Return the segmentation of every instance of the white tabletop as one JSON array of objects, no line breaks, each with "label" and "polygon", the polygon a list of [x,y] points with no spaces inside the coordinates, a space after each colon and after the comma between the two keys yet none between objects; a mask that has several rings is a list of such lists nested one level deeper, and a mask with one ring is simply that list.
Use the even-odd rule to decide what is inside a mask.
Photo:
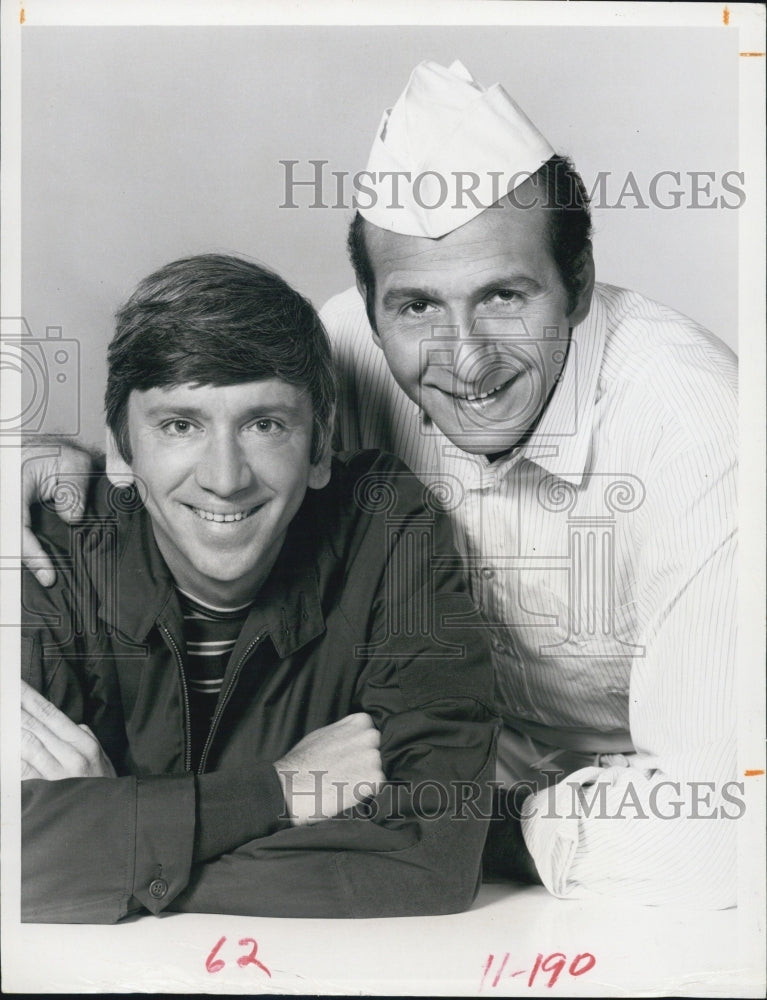
[{"label": "white tabletop", "polygon": [[[6,992],[81,992],[338,993],[516,996],[764,996],[764,973],[753,947],[754,927],[743,927],[743,911],[706,912],[631,906],[608,902],[555,900],[541,887],[484,886],[471,911],[451,916],[362,920],[303,920],[188,914],[138,918],[114,926],[24,925],[5,929],[3,983]],[[548,984],[558,964],[562,969],[552,987]]]}]

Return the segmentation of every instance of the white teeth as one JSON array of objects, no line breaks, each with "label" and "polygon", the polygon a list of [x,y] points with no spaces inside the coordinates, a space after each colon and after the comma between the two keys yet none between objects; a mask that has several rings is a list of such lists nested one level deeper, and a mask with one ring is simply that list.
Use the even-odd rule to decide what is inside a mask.
[{"label": "white teeth", "polygon": [[465,398],[469,401],[476,401],[480,400],[485,399],[498,392],[507,383],[502,383],[504,384],[498,386],[491,390],[486,393],[474,395],[467,395]]},{"label": "white teeth", "polygon": [[243,520],[253,511],[243,511],[230,514],[222,514],[191,507],[190,509],[200,518],[207,521],[214,521],[218,523],[225,523]]}]

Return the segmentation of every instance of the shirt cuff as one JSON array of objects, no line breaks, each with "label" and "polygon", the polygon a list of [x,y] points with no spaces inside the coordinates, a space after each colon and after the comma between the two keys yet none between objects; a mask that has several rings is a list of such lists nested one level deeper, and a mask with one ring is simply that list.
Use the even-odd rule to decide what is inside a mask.
[{"label": "shirt cuff", "polygon": [[528,797],[523,804],[521,811],[521,823],[524,840],[535,863],[542,882],[553,895],[563,898],[572,894],[577,885],[569,880],[579,842],[580,824],[583,803],[572,786],[589,784],[597,780],[602,772],[599,767],[587,767],[575,772],[560,783]]}]

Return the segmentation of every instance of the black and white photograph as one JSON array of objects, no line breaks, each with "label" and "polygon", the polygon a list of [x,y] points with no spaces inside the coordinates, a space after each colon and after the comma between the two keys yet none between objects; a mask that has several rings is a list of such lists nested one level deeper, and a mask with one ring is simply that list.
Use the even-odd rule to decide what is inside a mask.
[{"label": "black and white photograph", "polygon": [[125,2],[2,0],[2,275],[0,377],[3,992],[12,993],[759,997],[765,994],[765,96],[765,8],[758,4],[429,2]]}]

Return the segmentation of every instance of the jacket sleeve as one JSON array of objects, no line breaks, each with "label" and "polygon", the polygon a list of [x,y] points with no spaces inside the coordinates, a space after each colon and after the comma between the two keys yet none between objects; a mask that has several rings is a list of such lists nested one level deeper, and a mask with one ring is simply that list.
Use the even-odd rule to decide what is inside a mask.
[{"label": "jacket sleeve", "polygon": [[[216,855],[251,838],[278,830],[284,803],[280,783],[270,763],[258,764],[244,780],[213,774],[197,778],[189,773],[109,778],[75,778],[53,781],[35,779],[22,781],[22,920],[29,922],[113,923],[141,907],[159,913],[188,883],[193,861]],[[25,572],[24,603],[28,624],[22,635],[22,677],[77,723],[85,722],[99,732],[99,704],[89,693],[88,674],[61,636],[67,634],[70,617],[66,588],[59,584],[46,592]],[[59,646],[61,655],[49,655]],[[227,820],[222,830],[221,815]]]},{"label": "jacket sleeve", "polygon": [[[468,909],[479,887],[481,857],[490,813],[491,784],[494,778],[496,721],[487,706],[492,704],[492,670],[481,627],[455,564],[452,569],[434,573],[430,584],[392,588],[383,581],[373,608],[370,642],[356,654],[365,658],[357,687],[359,709],[370,713],[380,731],[382,766],[389,780],[376,797],[338,817],[307,826],[288,828],[249,843],[193,871],[189,886],[168,907],[175,910],[292,917],[374,917],[449,913]],[[400,627],[404,622],[419,623],[415,628]]]}]

